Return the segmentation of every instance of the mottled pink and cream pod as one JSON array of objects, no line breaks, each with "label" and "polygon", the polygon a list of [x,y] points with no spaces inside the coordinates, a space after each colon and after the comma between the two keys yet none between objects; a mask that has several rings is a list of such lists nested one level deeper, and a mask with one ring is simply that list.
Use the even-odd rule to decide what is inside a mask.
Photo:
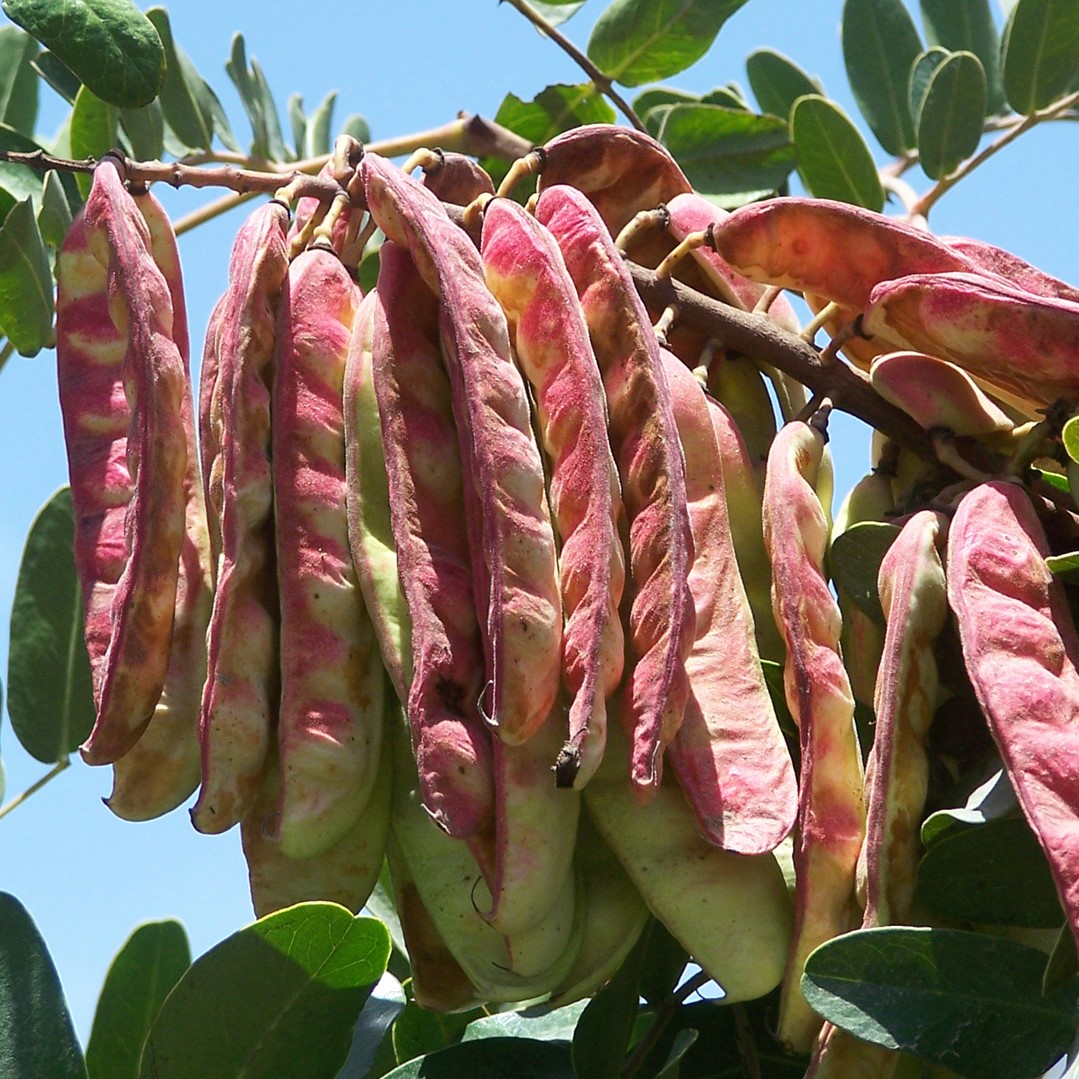
[{"label": "mottled pink and cream pod", "polygon": [[273,200],[259,207],[244,222],[233,246],[228,285],[217,325],[217,373],[210,392],[208,429],[217,452],[205,477],[208,515],[219,530],[221,542],[213,607],[207,637],[208,665],[201,709],[202,787],[191,813],[194,827],[209,834],[225,831],[247,815],[260,791],[268,751],[276,726],[279,700],[278,603],[273,545],[273,501],[270,459],[270,390],[277,305],[288,269],[285,237],[289,211]]},{"label": "mottled pink and cream pod", "polygon": [[793,767],[762,672],[751,613],[736,558],[728,512],[721,454],[705,392],[695,377],[674,355],[663,352],[678,430],[686,464],[686,492],[695,553],[688,580],[696,609],[696,635],[686,666],[690,687],[682,724],[667,750],[669,762],[696,816],[701,834],[718,847],[744,854],[758,854],[773,850],[793,828],[799,798]]},{"label": "mottled pink and cream pod", "polygon": [[473,589],[469,537],[461,506],[465,486],[449,381],[439,352],[438,300],[419,275],[407,250],[388,239],[381,250],[378,293],[372,313],[372,374],[384,449],[391,524],[396,545],[397,573],[411,619],[410,682],[406,690],[406,708],[423,804],[434,821],[452,836],[473,836],[491,821],[494,801],[491,736],[478,709],[485,678],[483,645]]},{"label": "mottled pink and cream pod", "polygon": [[180,557],[185,535],[187,449],[182,412],[186,370],[173,330],[173,305],[168,283],[152,256],[150,231],[132,196],[124,188],[117,162],[107,157],[95,171],[91,192],[58,257],[57,345],[59,386],[75,518],[75,560],[83,592],[84,632],[93,678],[97,722],[80,752],[89,764],[112,763],[133,747],[151,720],[165,683],[171,642]]},{"label": "mottled pink and cream pod", "polygon": [[553,523],[560,542],[559,567],[565,622],[563,636],[563,680],[572,697],[568,719],[568,739],[560,761],[559,785],[583,786],[599,766],[606,738],[606,701],[618,687],[623,672],[624,642],[619,610],[625,578],[625,562],[617,524],[623,511],[618,475],[609,445],[603,385],[577,295],[557,245],[550,233],[519,205],[505,198],[489,202],[484,215],[481,250],[487,283],[506,314],[517,361],[531,386],[541,441],[549,463]]},{"label": "mottled pink and cream pod", "polygon": [[795,420],[780,429],[769,456],[764,498],[764,537],[772,561],[774,613],[787,647],[784,681],[788,706],[799,727],[801,752],[798,817],[794,851],[796,882],[795,928],[781,995],[777,1037],[794,1051],[809,1052],[823,1021],[806,1002],[799,985],[807,956],[818,945],[857,926],[862,916],[855,897],[855,868],[866,830],[862,762],[854,721],[854,700],[839,651],[841,616],[823,569],[829,530],[826,514],[814,487],[825,449],[824,435],[812,425]]},{"label": "mottled pink and cream pod", "polygon": [[1029,496],[1017,484],[995,480],[977,487],[962,498],[949,528],[947,562],[948,599],[958,627],[967,672],[1024,813],[1047,855],[1068,924],[1079,939],[1079,642],[1064,588],[1044,564],[1050,548]]},{"label": "mottled pink and cream pod", "polygon": [[630,778],[640,798],[653,796],[661,780],[663,751],[677,733],[690,689],[685,667],[695,633],[695,613],[688,578],[693,556],[693,542],[686,502],[685,468],[667,379],[655,334],[621,257],[595,209],[582,193],[562,184],[543,190],[535,212],[557,241],[581,303],[602,377],[609,415],[609,432],[629,521],[629,559],[633,589],[629,612],[630,638],[634,662],[628,677],[623,718],[632,739]]},{"label": "mottled pink and cream pod", "polygon": [[554,540],[539,449],[534,440],[525,385],[512,360],[505,317],[485,284],[479,254],[464,232],[452,222],[440,202],[421,185],[379,156],[368,153],[360,163],[369,211],[387,237],[407,248],[425,284],[438,296],[442,353],[449,375],[466,485],[465,512],[473,543],[473,580],[484,638],[488,684],[484,704],[487,720],[502,740],[515,745],[528,739],[549,719],[561,678],[562,616]]}]

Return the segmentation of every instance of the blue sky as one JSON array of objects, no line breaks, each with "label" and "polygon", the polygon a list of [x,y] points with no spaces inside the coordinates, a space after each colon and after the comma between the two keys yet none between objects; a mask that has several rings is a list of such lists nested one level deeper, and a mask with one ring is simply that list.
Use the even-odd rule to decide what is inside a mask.
[{"label": "blue sky", "polygon": [[[312,110],[330,90],[338,90],[337,122],[356,111],[366,115],[375,139],[438,126],[462,110],[492,116],[507,90],[527,99],[552,82],[581,82],[579,70],[509,7],[490,0],[462,0],[454,5],[408,0],[385,4],[305,0],[298,18],[273,17],[265,3],[189,0],[170,9],[174,36],[218,92],[241,142],[248,128],[224,70],[233,31],[244,31],[248,55],[258,57],[283,110],[290,92],[299,92]],[[183,809],[146,825],[120,822],[100,803],[110,786],[110,769],[91,769],[76,760],[73,767],[0,823],[0,887],[17,895],[33,914],[54,955],[81,1038],[88,1037],[96,997],[111,958],[138,922],[176,916],[185,923],[196,955],[252,919],[238,833],[213,838],[195,834]],[[1079,155],[1075,126],[1055,125],[1028,135],[943,199],[932,214],[935,231],[979,237],[1014,251],[1056,276],[1079,282],[1079,207],[1073,195]],[[0,472],[5,510],[0,519],[0,611],[9,612],[23,539],[38,508],[67,479],[51,352],[30,360],[14,357],[0,376]],[[823,80],[829,94],[854,113],[842,66],[839,38],[840,0],[795,5],[786,0],[753,0],[730,21],[706,59],[668,82],[700,93],[733,79],[746,86],[743,57],[764,44],[786,53]],[[208,312],[225,285],[228,252],[239,218],[232,214],[182,239],[194,354],[199,355]],[[839,420],[832,431],[839,495],[850,487],[868,467],[868,431],[855,422]],[[22,752],[5,721],[0,733],[8,797],[24,789],[46,770]],[[213,192],[158,193],[174,218],[214,197]],[[593,0],[563,28],[581,45],[604,2]],[[0,633],[0,671],[6,671],[7,631]],[[929,182],[915,172],[909,177],[920,190]]]}]

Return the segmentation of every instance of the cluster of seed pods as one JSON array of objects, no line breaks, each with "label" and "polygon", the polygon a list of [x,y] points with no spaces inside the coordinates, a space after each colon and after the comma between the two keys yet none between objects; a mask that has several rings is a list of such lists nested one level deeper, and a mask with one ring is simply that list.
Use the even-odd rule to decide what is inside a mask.
[{"label": "cluster of seed pods", "polygon": [[[419,1003],[440,1011],[542,998],[561,1004],[592,993],[616,972],[652,913],[736,1002],[781,989],[777,1036],[788,1049],[812,1055],[813,1074],[887,1074],[890,1065],[811,1011],[798,984],[812,949],[846,931],[911,921],[920,824],[929,795],[929,731],[941,694],[934,653],[952,609],[970,685],[1058,884],[1068,924],[1079,934],[1076,636],[1061,589],[1044,567],[1049,544],[1019,478],[954,486],[931,507],[893,446],[831,525],[826,415],[797,382],[643,304],[626,266],[627,257],[796,335],[797,316],[773,285],[801,292],[826,326],[858,321],[850,356],[881,394],[930,430],[1007,447],[1020,415],[1073,390],[1079,298],[1069,287],[986,245],[947,239],[841,205],[786,198],[726,214],[695,195],[675,162],[647,135],[597,126],[568,132],[513,167],[510,180],[538,171],[538,198],[529,210],[500,195],[476,164],[452,154],[419,154],[405,170],[345,143],[323,174],[341,185],[329,210],[302,199],[291,226],[287,190],[252,213],[234,241],[227,289],[210,317],[197,395],[192,390],[179,260],[167,219],[151,195],[128,192],[119,163],[106,158],[59,258],[59,369],[97,720],[82,755],[116,770],[110,808],[131,820],[164,814],[199,791],[190,813],[200,832],[240,828],[257,913],[316,898],[361,909],[387,861]],[[879,569],[880,626],[829,587],[830,541],[861,518],[901,525]],[[377,287],[363,296],[355,271],[366,221],[383,232]],[[783,732],[761,662],[779,667],[793,728]],[[854,702],[877,716],[864,770]]]}]

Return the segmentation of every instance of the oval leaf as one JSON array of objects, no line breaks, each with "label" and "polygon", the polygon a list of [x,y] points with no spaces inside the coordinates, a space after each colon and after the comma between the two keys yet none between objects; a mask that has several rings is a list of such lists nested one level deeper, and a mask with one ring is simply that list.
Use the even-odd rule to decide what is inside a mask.
[{"label": "oval leaf", "polygon": [[986,76],[990,111],[996,115],[1006,110],[999,63],[1000,41],[988,0],[921,0],[921,12],[927,39],[931,45],[939,45],[950,51],[968,51],[974,53],[982,63]]},{"label": "oval leaf", "polygon": [[459,1044],[410,1061],[387,1073],[382,1079],[458,1079],[464,1076],[474,1079],[505,1079],[508,1075],[518,1079],[575,1079],[568,1048],[557,1042],[534,1041],[526,1038],[496,1037]]},{"label": "oval leaf", "polygon": [[918,116],[917,137],[920,164],[930,178],[937,179],[949,174],[965,159],[975,153],[983,131],[987,105],[986,77],[980,61],[972,52],[958,52],[952,54],[934,70],[926,89]]},{"label": "oval leaf", "polygon": [[50,259],[40,232],[33,201],[28,198],[13,207],[0,227],[0,326],[18,351],[24,356],[32,356],[53,342],[53,286]]},{"label": "oval leaf", "polygon": [[406,1005],[407,999],[400,981],[387,971],[376,984],[362,1010],[353,1030],[351,1047],[347,1059],[335,1079],[364,1079],[369,1073],[390,1027]]},{"label": "oval leaf", "polygon": [[38,80],[33,65],[40,51],[37,42],[23,31],[11,26],[0,27],[0,122],[28,136],[33,135],[38,111]]},{"label": "oval leaf", "polygon": [[749,55],[746,61],[747,76],[753,92],[762,111],[783,118],[788,118],[793,105],[798,98],[808,95],[824,95],[823,87],[818,80],[812,78],[785,55],[770,49],[759,49]]},{"label": "oval leaf", "polygon": [[[117,109],[97,96],[84,85],[78,92],[70,119],[70,145],[72,157],[98,159],[117,146],[119,113]],[[75,178],[83,198],[88,196],[92,180],[90,174],[78,173]]]},{"label": "oval leaf", "polygon": [[843,531],[832,543],[829,559],[831,574],[837,588],[866,614],[883,627],[885,622],[878,591],[878,575],[881,561],[900,531],[895,525],[877,522],[860,522]]},{"label": "oval leaf", "polygon": [[147,104],[156,97],[165,73],[165,56],[161,41],[149,20],[130,0],[3,0],[3,10],[9,17],[50,49],[101,99],[119,107],[136,108]]},{"label": "oval leaf", "polygon": [[153,1025],[143,1051],[140,1075],[145,1079],[168,1079],[244,1075],[246,1079],[269,1079],[283,1075],[302,1075],[310,1079],[333,1078],[349,1052],[353,1028],[371,989],[385,971],[391,945],[386,927],[374,919],[353,917],[345,908],[329,903],[304,903],[276,912],[235,933],[195,961],[168,996]]},{"label": "oval leaf", "polygon": [[1018,811],[1018,801],[1006,771],[1002,768],[995,771],[969,794],[963,807],[943,809],[933,813],[923,822],[921,829],[921,840],[924,846],[929,847],[945,836],[965,827],[1000,819]]},{"label": "oval leaf", "polygon": [[557,26],[563,23],[573,16],[580,8],[584,6],[585,0],[529,0],[530,6],[536,10],[538,14],[544,17],[551,26]]},{"label": "oval leaf", "polygon": [[665,78],[683,70],[706,54],[726,19],[745,4],[746,0],[614,0],[602,14],[594,27],[587,49],[589,58],[611,79],[627,86],[635,86]]},{"label": "oval leaf", "polygon": [[955,831],[936,842],[923,857],[919,866],[916,887],[917,898],[937,914],[959,921],[1055,929],[1063,924],[1064,918],[1050,869],[1040,845],[1024,819],[999,820]]},{"label": "oval leaf", "polygon": [[32,524],[22,558],[12,610],[8,675],[8,710],[13,729],[25,749],[42,763],[55,763],[67,757],[89,734],[94,718],[89,660],[83,643],[81,594],[73,558],[74,525],[69,489],[63,488],[50,499]]},{"label": "oval leaf", "polygon": [[933,74],[936,70],[950,55],[949,50],[939,47],[932,47],[918,56],[911,70],[909,84],[909,99],[911,112],[916,124],[919,116],[926,92]]},{"label": "oval leaf", "polygon": [[99,998],[86,1055],[88,1079],[137,1079],[142,1048],[154,1020],[166,996],[190,966],[191,956],[186,932],[178,921],[168,920],[144,924],[136,929],[113,960]]},{"label": "oval leaf", "polygon": [[865,140],[846,114],[838,105],[818,95],[808,95],[797,100],[790,114],[791,137],[797,155],[799,172],[806,186],[814,196],[842,201],[880,212],[884,204],[884,194],[876,166]]},{"label": "oval leaf", "polygon": [[760,116],[711,104],[673,105],[665,118],[659,137],[679,163],[696,191],[725,208],[732,208],[777,191],[794,167],[795,153],[788,136],[787,125],[776,117]]},{"label": "oval leaf", "polygon": [[1017,112],[1028,115],[1052,102],[1073,87],[1079,74],[1079,5],[1072,0],[1019,0],[1012,11],[1006,28],[1003,46],[1003,84],[1008,101]]},{"label": "oval leaf", "polygon": [[0,1075],[14,1079],[46,1076],[50,1079],[85,1079],[86,1071],[82,1055],[54,965],[41,936],[25,908],[11,895],[0,892]]},{"label": "oval leaf", "polygon": [[809,955],[801,985],[807,1001],[828,1021],[871,1043],[905,1052],[978,1079],[1013,1079],[1040,1074],[1065,1052],[1075,1033],[1075,1009],[1079,980],[1073,979],[1054,993],[1042,996],[1041,985],[1045,954],[997,937],[955,930],[895,927],[855,931],[828,942]]},{"label": "oval leaf", "polygon": [[462,1042],[494,1037],[508,1037],[529,1038],[541,1041],[558,1041],[571,1042],[578,1020],[590,1001],[584,1000],[541,1014],[527,1015],[515,1012],[508,1012],[482,1017],[469,1024],[462,1037]]},{"label": "oval leaf", "polygon": [[212,121],[200,108],[195,89],[180,58],[180,52],[173,40],[167,10],[155,6],[147,11],[147,17],[156,29],[163,44],[167,61],[166,71],[160,94],[160,102],[164,118],[177,138],[188,148],[210,149],[213,135]]},{"label": "oval leaf", "polygon": [[846,0],[842,21],[842,39],[844,60],[852,91],[859,108],[883,148],[891,154],[899,155],[915,147],[914,126],[909,107],[908,88],[910,70],[916,58],[923,50],[911,17],[901,0]]}]

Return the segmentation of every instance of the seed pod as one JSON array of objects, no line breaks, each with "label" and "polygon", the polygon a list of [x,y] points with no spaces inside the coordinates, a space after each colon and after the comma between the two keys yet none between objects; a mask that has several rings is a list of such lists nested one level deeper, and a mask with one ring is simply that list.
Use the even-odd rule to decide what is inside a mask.
[{"label": "seed pod", "polygon": [[713,229],[715,249],[739,272],[754,281],[816,294],[860,311],[875,284],[908,275],[974,270],[973,262],[932,234],[900,221],[844,203],[824,199],[780,198],[745,206],[732,213]]},{"label": "seed pod", "polygon": [[191,817],[198,831],[218,834],[244,817],[258,795],[277,713],[278,663],[277,600],[273,553],[272,490],[270,459],[270,384],[276,308],[288,267],[284,236],[289,213],[281,203],[270,202],[257,209],[244,223],[233,246],[227,292],[218,327],[218,371],[212,392],[209,429],[218,453],[206,478],[208,515],[218,522],[221,538],[213,609],[207,637],[208,668],[200,719],[203,783]]},{"label": "seed pod", "polygon": [[680,167],[660,143],[643,132],[612,125],[598,124],[577,127],[559,135],[544,146],[538,188],[540,193],[554,185],[570,185],[587,196],[611,235],[617,235],[639,210],[655,207],[692,188]]},{"label": "seed pod", "polygon": [[945,236],[940,238],[950,247],[975,263],[984,271],[993,276],[1002,278],[1026,292],[1039,296],[1079,302],[1079,289],[1040,270],[1018,256],[986,242],[970,238]]},{"label": "seed pod", "polygon": [[511,360],[505,317],[484,284],[479,254],[432,194],[383,159],[368,153],[360,164],[370,214],[390,239],[407,247],[423,280],[440,298],[440,327],[444,359],[449,373],[464,470],[472,478],[464,501],[469,531],[478,538],[473,559],[474,591],[485,618],[483,627],[488,684],[488,719],[502,740],[517,745],[533,734],[549,717],[560,682],[562,617],[554,545],[539,451],[532,435],[527,398],[522,380]]},{"label": "seed pod", "polygon": [[[228,305],[229,293],[227,292],[218,299],[209,317],[200,368],[198,412],[198,441],[204,497],[203,502],[206,508],[211,560],[211,579],[215,581],[221,549],[220,520],[214,506],[220,507],[223,501],[221,464],[220,459],[221,448],[215,440],[211,412],[219,368],[219,340],[221,332],[221,319]],[[215,474],[214,468],[215,460],[219,465]],[[211,485],[217,486],[211,494]]]},{"label": "seed pod", "polygon": [[490,202],[484,215],[481,250],[487,283],[506,314],[517,360],[532,389],[541,439],[550,464],[550,497],[554,522],[561,544],[559,564],[565,624],[563,634],[563,679],[573,698],[569,714],[569,737],[559,763],[558,785],[582,787],[598,767],[606,737],[606,699],[614,693],[622,676],[624,643],[619,611],[626,570],[617,524],[622,508],[618,476],[608,443],[602,383],[574,287],[554,239],[532,216],[507,198]]},{"label": "seed pod", "polygon": [[280,601],[281,693],[278,732],[281,779],[278,836],[283,854],[300,858],[323,854],[348,833],[362,812],[377,778],[385,683],[381,658],[352,563],[345,510],[345,449],[343,393],[345,362],[360,292],[336,254],[318,246],[301,253],[290,265],[277,314],[273,394],[272,464],[276,557]]},{"label": "seed pod", "polygon": [[[476,834],[492,817],[494,794],[490,735],[483,724],[478,705],[484,681],[484,656],[472,585],[468,534],[460,510],[464,483],[449,384],[438,349],[438,304],[404,248],[387,239],[380,257],[378,298],[372,312],[372,374],[384,447],[390,512],[400,584],[408,606],[411,625],[410,684],[406,690],[407,712],[423,804],[434,820],[451,835],[462,837]],[[352,363],[361,363],[354,338]],[[358,377],[350,367],[350,385]]]},{"label": "seed pod", "polygon": [[206,671],[206,630],[212,603],[210,552],[203,490],[199,474],[189,364],[189,341],[181,269],[175,236],[162,206],[150,193],[143,193],[134,199],[149,229],[152,255],[168,284],[173,310],[173,335],[184,366],[185,381],[180,410],[187,452],[184,480],[185,527],[180,556],[169,662],[164,687],[150,724],[138,742],[114,764],[113,790],[104,803],[117,815],[127,820],[145,820],[167,813],[186,800],[198,785],[200,774],[198,731],[199,704]]},{"label": "seed pod", "polygon": [[1074,396],[1079,387],[1079,372],[1075,359],[1079,345],[1079,303],[1034,296],[1010,285],[969,273],[913,274],[882,283],[869,296],[864,323],[867,332],[878,334],[897,344],[940,357],[1012,394],[1047,405],[1062,396]]},{"label": "seed pod", "polygon": [[595,210],[582,194],[566,186],[546,187],[536,206],[537,217],[555,236],[579,297],[603,380],[610,419],[610,436],[630,523],[630,567],[635,590],[629,616],[632,649],[636,660],[629,678],[623,717],[632,733],[631,780],[641,798],[651,797],[660,784],[663,750],[678,731],[689,690],[684,664],[693,643],[695,615],[688,577],[694,551],[686,503],[685,471],[670,394],[655,335],[623,263]]},{"label": "seed pod", "polygon": [[136,743],[150,721],[165,682],[173,622],[179,561],[184,540],[186,445],[181,411],[185,384],[183,360],[173,336],[173,310],[168,284],[153,259],[148,228],[132,197],[125,191],[115,160],[107,158],[99,165],[83,214],[70,231],[58,261],[58,376],[76,524],[75,557],[83,592],[85,638],[91,662],[97,719],[81,754],[89,764],[113,763]]},{"label": "seed pod", "polygon": [[1050,548],[1029,498],[1017,484],[996,481],[978,486],[962,499],[949,528],[947,574],[949,603],[956,618],[968,674],[1023,811],[1047,855],[1068,924],[1079,938],[1079,844],[1079,798],[1074,763],[1079,752],[1079,733],[1074,720],[1079,702],[1079,645],[1064,589],[1044,564]]},{"label": "seed pod", "polygon": [[854,893],[856,861],[864,838],[865,818],[861,757],[854,725],[854,702],[839,652],[840,614],[822,569],[830,526],[814,487],[826,445],[822,433],[808,423],[792,422],[779,431],[769,458],[764,500],[764,533],[772,564],[774,612],[788,650],[784,676],[787,703],[800,731],[801,762],[798,823],[793,856],[797,883],[794,934],[783,983],[778,1029],[780,1040],[797,1051],[808,1052],[820,1028],[822,1019],[806,1004],[799,985],[806,957],[819,944],[853,928],[861,920]]},{"label": "seed pod", "polygon": [[719,446],[705,395],[696,379],[676,357],[663,353],[686,467],[686,492],[695,553],[689,583],[696,610],[696,637],[685,667],[691,684],[683,721],[668,749],[670,763],[694,813],[702,836],[720,848],[748,855],[772,851],[791,830],[797,809],[797,789],[792,763],[763,677],[750,611],[733,547]]},{"label": "seed pod", "polygon": [[482,194],[494,194],[495,189],[492,179],[476,161],[460,153],[436,150],[423,165],[423,185],[442,202],[463,206],[467,206]]}]

